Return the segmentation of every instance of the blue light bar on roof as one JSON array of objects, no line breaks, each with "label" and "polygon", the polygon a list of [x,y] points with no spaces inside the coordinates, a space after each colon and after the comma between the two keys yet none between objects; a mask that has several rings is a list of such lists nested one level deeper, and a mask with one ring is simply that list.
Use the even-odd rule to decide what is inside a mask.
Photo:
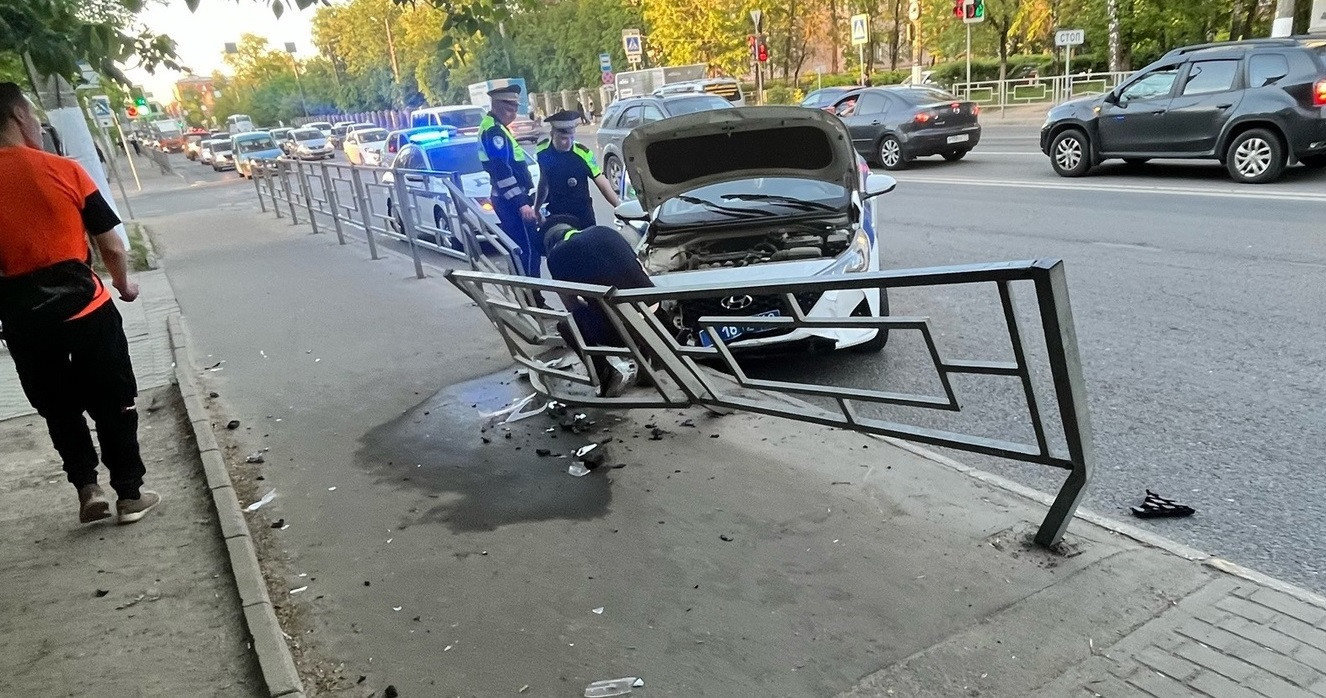
[{"label": "blue light bar on roof", "polygon": [[409,134],[407,139],[413,143],[424,143],[433,142],[450,138],[456,134],[457,128],[444,126],[438,128]]}]

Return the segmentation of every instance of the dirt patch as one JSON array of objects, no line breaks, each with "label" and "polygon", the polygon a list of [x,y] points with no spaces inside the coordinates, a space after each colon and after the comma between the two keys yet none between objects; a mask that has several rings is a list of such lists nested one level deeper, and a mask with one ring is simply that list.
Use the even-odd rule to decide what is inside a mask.
[{"label": "dirt patch", "polygon": [[[320,648],[317,633],[319,628],[311,602],[322,597],[314,596],[305,601],[291,594],[286,580],[297,579],[290,557],[273,526],[277,522],[261,511],[244,513],[274,608],[308,697],[372,695],[373,690],[347,674],[345,664],[331,658]],[[210,388],[200,387],[205,397],[204,401],[210,415],[214,433],[222,450],[236,494],[242,506],[256,501],[273,488],[264,481],[263,469],[266,463],[249,462],[251,455],[263,453],[263,445],[244,429],[230,430],[225,427],[232,419],[222,397],[211,397]]]}]

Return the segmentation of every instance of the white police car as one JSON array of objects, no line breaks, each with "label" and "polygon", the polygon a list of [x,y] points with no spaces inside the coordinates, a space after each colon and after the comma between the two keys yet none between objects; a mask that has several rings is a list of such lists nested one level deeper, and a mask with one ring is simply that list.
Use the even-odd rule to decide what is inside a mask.
[{"label": "white police car", "polygon": [[[657,287],[695,287],[716,284],[762,282],[874,271],[880,268],[878,235],[875,224],[878,196],[895,188],[892,177],[871,173],[855,151],[845,125],[830,113],[794,107],[750,107],[701,112],[667,119],[635,128],[624,141],[625,166],[638,197],[619,206],[615,215],[644,234],[639,245],[641,259]],[[874,329],[758,329],[736,326],[719,328],[722,339],[736,350],[789,350],[794,345],[879,351],[887,340],[887,332]],[[697,324],[702,316],[785,316],[793,314],[782,296],[740,294],[678,302],[678,328],[687,343],[708,347],[712,340]],[[887,295],[876,289],[797,293],[795,300],[807,317],[887,316]]]},{"label": "white police car", "polygon": [[[426,198],[436,201],[430,214],[420,216],[443,231],[441,241],[435,241],[433,231],[418,230],[420,238],[463,251],[463,235],[458,231],[448,231],[448,219],[445,213],[451,200],[451,194],[439,175],[448,175],[461,189],[486,221],[496,227],[499,223],[490,198],[492,188],[489,176],[479,160],[479,141],[477,137],[460,135],[454,127],[422,127],[399,132],[405,142],[398,147],[388,173],[384,173],[381,181],[385,184],[394,183],[396,176],[404,176],[408,188],[416,193],[416,203],[421,206]],[[399,212],[395,211],[392,199],[387,197],[387,210],[393,229],[402,233]],[[536,188],[540,177],[532,155],[527,155],[534,184]]]}]

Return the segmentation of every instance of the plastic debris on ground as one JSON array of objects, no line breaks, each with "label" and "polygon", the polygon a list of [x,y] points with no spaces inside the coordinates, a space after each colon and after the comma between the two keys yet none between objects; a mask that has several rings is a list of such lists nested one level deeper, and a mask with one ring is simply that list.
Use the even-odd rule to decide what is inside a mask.
[{"label": "plastic debris on ground", "polygon": [[604,613],[605,609],[604,607],[599,607],[591,610],[594,614],[601,615]]},{"label": "plastic debris on ground", "polygon": [[568,468],[568,473],[575,477],[582,477],[592,471],[579,461],[574,461]]},{"label": "plastic debris on ground", "polygon": [[637,677],[626,677],[617,679],[596,681],[588,685],[584,693],[585,698],[609,698],[631,693],[633,688],[644,687],[644,681]]},{"label": "plastic debris on ground", "polygon": [[265,462],[265,458],[261,451],[250,454],[246,457],[245,462],[251,464],[261,464]]},{"label": "plastic debris on ground", "polygon": [[257,511],[259,509],[274,500],[276,496],[276,491],[273,489],[261,497],[258,501],[254,502],[246,507],[246,511],[251,512]]},{"label": "plastic debris on ground", "polygon": [[527,411],[523,410],[539,396],[536,392],[531,394],[501,409],[491,413],[479,413],[485,427],[500,424],[509,424],[538,415],[545,409],[542,405]]},{"label": "plastic debris on ground", "polygon": [[602,464],[606,457],[606,450],[600,443],[591,443],[576,450],[574,454],[576,458],[585,464],[585,466],[591,469]]},{"label": "plastic debris on ground", "polygon": [[241,423],[239,420],[230,420],[226,426],[227,429],[232,431],[238,429]]},{"label": "plastic debris on ground", "polygon": [[306,591],[309,587],[306,585],[290,590],[289,594],[297,594]]}]

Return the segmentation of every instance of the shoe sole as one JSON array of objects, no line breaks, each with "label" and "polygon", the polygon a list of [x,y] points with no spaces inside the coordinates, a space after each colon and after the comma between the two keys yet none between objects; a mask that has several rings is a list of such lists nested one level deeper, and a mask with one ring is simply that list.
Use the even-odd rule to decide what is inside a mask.
[{"label": "shoe sole", "polygon": [[117,521],[118,524],[122,525],[134,523],[140,520],[160,503],[160,499],[157,502],[139,511],[119,515]]},{"label": "shoe sole", "polygon": [[90,503],[80,509],[80,523],[91,523],[109,518],[111,517],[110,506],[109,502],[103,501]]}]

